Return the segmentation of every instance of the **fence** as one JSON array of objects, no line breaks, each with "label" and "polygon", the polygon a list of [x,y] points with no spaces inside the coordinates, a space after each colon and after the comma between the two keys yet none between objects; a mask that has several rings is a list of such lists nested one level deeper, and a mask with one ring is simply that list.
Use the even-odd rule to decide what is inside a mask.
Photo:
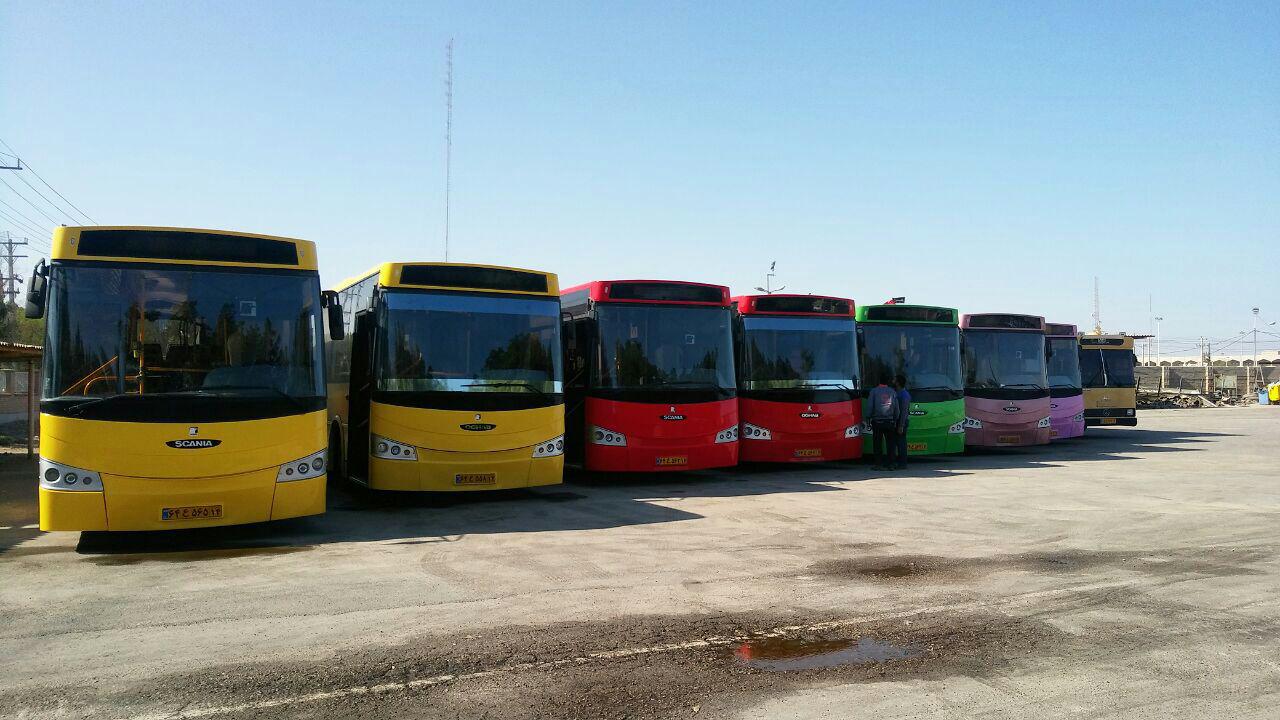
[{"label": "fence", "polygon": [[1255,391],[1259,386],[1280,380],[1280,366],[1269,365],[1249,366],[1211,366],[1153,367],[1141,366],[1136,369],[1139,390],[1146,392],[1176,392],[1180,391],[1199,392],[1220,392],[1226,394],[1248,394]]}]

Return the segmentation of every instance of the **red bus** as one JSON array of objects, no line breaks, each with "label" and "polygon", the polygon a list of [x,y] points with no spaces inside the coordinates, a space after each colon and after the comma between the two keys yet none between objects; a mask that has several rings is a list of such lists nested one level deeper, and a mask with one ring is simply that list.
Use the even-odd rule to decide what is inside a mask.
[{"label": "red bus", "polygon": [[852,459],[862,457],[861,404],[854,302],[849,299],[823,296],[774,294],[733,297],[741,443],[739,458],[745,462],[807,462]]},{"label": "red bus", "polygon": [[686,282],[631,280],[590,282],[561,292],[566,371],[566,461],[589,471],[665,471],[702,469],[736,465],[738,458],[738,418],[729,291],[725,286]]}]

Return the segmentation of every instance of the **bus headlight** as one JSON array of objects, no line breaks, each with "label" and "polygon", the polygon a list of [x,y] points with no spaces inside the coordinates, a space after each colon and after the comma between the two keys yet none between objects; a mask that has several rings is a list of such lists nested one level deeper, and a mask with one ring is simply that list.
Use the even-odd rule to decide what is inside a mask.
[{"label": "bus headlight", "polygon": [[862,429],[862,425],[854,425],[846,428],[844,432],[844,438],[849,439],[861,437]]},{"label": "bus headlight", "polygon": [[1134,416],[1135,414],[1135,409],[1133,408],[1130,408],[1126,409],[1126,415],[1130,416]]},{"label": "bus headlight", "polygon": [[588,437],[593,444],[613,446],[627,446],[626,435],[608,429],[596,426],[591,426],[588,430]]},{"label": "bus headlight", "polygon": [[39,461],[40,487],[51,490],[72,491],[88,491],[101,492],[103,487],[100,475],[96,472],[53,462],[41,457]]},{"label": "bus headlight", "polygon": [[968,429],[982,429],[983,425],[981,421],[971,417],[966,416],[962,424],[963,428]]},{"label": "bus headlight", "polygon": [[962,421],[951,425],[948,429],[948,434],[963,434],[965,431],[966,421]]},{"label": "bus headlight", "polygon": [[371,435],[371,449],[373,457],[390,460],[406,460],[411,461],[417,459],[415,447],[407,444],[376,435]]},{"label": "bus headlight", "polygon": [[771,440],[771,431],[765,428],[748,423],[742,423],[741,430],[743,439],[750,440]]},{"label": "bus headlight", "polygon": [[283,465],[278,469],[276,482],[286,482],[314,478],[325,473],[327,466],[327,449],[326,449]]},{"label": "bus headlight", "polygon": [[718,432],[715,441],[718,444],[723,443],[736,442],[739,438],[739,429],[737,425],[735,425]]},{"label": "bus headlight", "polygon": [[533,453],[533,458],[543,458],[563,455],[564,449],[564,436],[562,435],[547,441],[539,444],[535,446]]},{"label": "bus headlight", "polygon": [[1085,416],[1083,412],[1074,415],[1071,421],[1076,422],[1082,422],[1085,420]]},{"label": "bus headlight", "polygon": [[1044,417],[1037,422],[1037,428],[1048,428],[1052,426],[1051,417]]}]

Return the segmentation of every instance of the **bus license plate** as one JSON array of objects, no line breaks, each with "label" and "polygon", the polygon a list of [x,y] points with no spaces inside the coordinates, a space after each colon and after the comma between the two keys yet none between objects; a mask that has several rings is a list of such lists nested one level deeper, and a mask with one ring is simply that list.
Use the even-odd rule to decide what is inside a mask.
[{"label": "bus license plate", "polygon": [[794,457],[801,458],[822,457],[822,448],[806,448],[804,449],[796,449],[794,452]]},{"label": "bus license plate", "polygon": [[926,442],[915,442],[913,443],[908,443],[907,446],[908,451],[913,451],[922,452],[927,450],[928,446]]},{"label": "bus license plate", "polygon": [[1117,423],[1115,418],[1101,418],[1101,424],[1106,425],[1112,425]]},{"label": "bus license plate", "polygon": [[1021,442],[1021,435],[999,435],[997,439],[998,443],[1007,444],[1016,444]]},{"label": "bus license plate", "polygon": [[682,466],[688,464],[688,456],[664,456],[655,458],[655,464],[661,466]]},{"label": "bus license plate", "polygon": [[455,474],[455,485],[491,485],[496,484],[496,473],[468,473],[464,474]]},{"label": "bus license plate", "polygon": [[197,520],[210,519],[221,519],[223,515],[223,505],[203,505],[201,506],[191,506],[167,508],[162,508],[160,520],[165,521]]}]

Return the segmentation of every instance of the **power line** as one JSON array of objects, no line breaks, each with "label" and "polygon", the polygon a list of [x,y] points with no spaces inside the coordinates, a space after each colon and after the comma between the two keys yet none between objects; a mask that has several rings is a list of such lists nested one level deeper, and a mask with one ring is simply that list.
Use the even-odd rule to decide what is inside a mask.
[{"label": "power line", "polygon": [[20,217],[27,222],[37,227],[41,224],[27,216],[8,203],[3,200],[0,200],[0,205],[3,205],[8,208],[11,213]]},{"label": "power line", "polygon": [[14,225],[21,228],[26,231],[32,232],[37,235],[50,234],[43,231],[35,230],[24,222],[17,220],[3,210],[0,210],[0,218],[2,218]]},{"label": "power line", "polygon": [[80,221],[64,210],[59,206],[51,201],[42,193],[32,185],[19,173],[14,175],[47,203],[71,221],[72,225],[78,225]]},{"label": "power line", "polygon": [[[51,191],[92,224],[97,225],[98,223],[81,210],[51,185],[37,172],[27,163],[24,168],[28,170],[35,176]],[[0,138],[0,144],[13,153],[13,157],[18,158],[20,166],[23,162],[14,149],[6,142]],[[77,225],[79,221],[74,221]]]},{"label": "power line", "polygon": [[0,178],[0,183],[2,183],[12,191],[16,195],[25,201],[56,226],[61,224],[59,221],[52,217],[42,209],[16,190],[15,188],[2,178]]}]

